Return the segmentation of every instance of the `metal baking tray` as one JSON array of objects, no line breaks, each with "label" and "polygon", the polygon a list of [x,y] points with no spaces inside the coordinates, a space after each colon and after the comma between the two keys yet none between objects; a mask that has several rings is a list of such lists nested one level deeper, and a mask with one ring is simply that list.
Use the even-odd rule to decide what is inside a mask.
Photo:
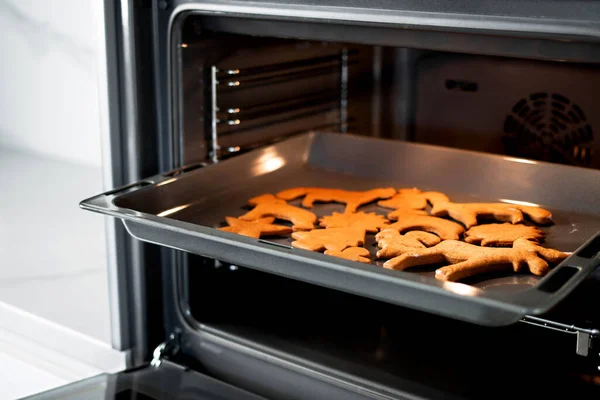
[{"label": "metal baking tray", "polygon": [[[440,147],[342,134],[311,132],[215,164],[169,172],[84,200],[81,208],[121,218],[130,234],[141,240],[182,250],[230,263],[276,274],[416,309],[489,326],[509,325],[525,316],[544,313],[560,301],[600,264],[600,171]],[[291,247],[289,238],[271,240],[250,238],[214,229],[223,225],[225,216],[238,216],[246,212],[245,206],[248,199],[259,194],[277,192],[294,186],[315,186],[362,190],[378,187],[414,187],[445,192],[454,201],[517,201],[540,204],[552,211],[555,225],[542,228],[547,232],[546,246],[574,253],[542,279],[525,273],[480,276],[461,283],[438,281],[433,276],[435,268],[415,272],[385,270],[375,263],[368,265]],[[343,205],[323,204],[313,210],[320,216],[343,210]],[[370,204],[360,209],[384,214],[390,211]],[[375,252],[373,235],[368,235],[368,247]]]}]

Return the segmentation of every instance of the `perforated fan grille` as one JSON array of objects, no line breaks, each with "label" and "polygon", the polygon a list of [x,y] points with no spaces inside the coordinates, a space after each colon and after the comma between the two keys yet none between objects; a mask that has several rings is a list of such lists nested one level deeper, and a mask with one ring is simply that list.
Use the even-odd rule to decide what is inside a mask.
[{"label": "perforated fan grille", "polygon": [[584,166],[589,166],[592,160],[592,151],[587,146],[593,139],[593,129],[587,122],[586,117],[582,109],[566,97],[556,93],[541,92],[532,94],[518,101],[513,107],[504,124],[504,145],[506,154],[545,161]]}]

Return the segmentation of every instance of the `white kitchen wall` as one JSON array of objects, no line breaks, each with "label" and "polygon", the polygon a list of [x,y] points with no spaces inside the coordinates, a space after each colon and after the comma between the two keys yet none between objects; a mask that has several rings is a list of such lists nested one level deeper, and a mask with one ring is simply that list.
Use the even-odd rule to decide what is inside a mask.
[{"label": "white kitchen wall", "polygon": [[103,3],[100,0],[0,0],[0,54],[1,60],[0,87],[0,147],[27,151],[98,167],[101,159],[96,60],[99,42],[97,24],[103,22],[91,3]]},{"label": "white kitchen wall", "polygon": [[[88,371],[123,368],[125,356],[110,347],[111,340],[104,217],[81,210],[77,205],[81,200],[103,191],[101,160],[101,132],[107,128],[106,112],[107,106],[104,61],[103,0],[0,0],[0,180],[2,184],[0,191],[0,331],[4,338],[18,338],[75,359],[92,366]],[[0,362],[16,357],[0,350]],[[40,359],[37,353],[29,359]],[[23,345],[26,350],[37,348]]]}]

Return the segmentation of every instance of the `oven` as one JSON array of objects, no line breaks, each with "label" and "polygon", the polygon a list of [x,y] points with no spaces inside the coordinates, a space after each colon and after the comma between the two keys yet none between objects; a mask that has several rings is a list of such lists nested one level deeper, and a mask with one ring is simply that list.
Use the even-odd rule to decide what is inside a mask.
[{"label": "oven", "polygon": [[[431,1],[129,1],[105,2],[111,129],[105,145],[107,192],[82,201],[81,208],[109,216],[113,346],[131,352],[131,369],[66,387],[58,396],[87,399],[93,389],[111,398],[149,398],[404,399],[543,397],[592,398],[600,393],[600,234],[600,110],[596,99],[600,86],[600,5],[584,1],[466,1],[447,3]],[[364,264],[290,246],[291,239],[250,238],[220,230],[226,217],[246,214],[250,197],[298,186],[316,186],[361,191],[376,187],[413,188],[445,192],[456,202],[501,202],[549,208],[555,216],[546,243],[571,254],[545,277],[504,271],[458,282],[436,281],[433,269],[395,271],[382,268],[381,263]],[[313,208],[319,217],[345,209],[329,202]],[[369,234],[364,247],[376,252],[373,236]],[[383,212],[371,202],[360,210]]]}]

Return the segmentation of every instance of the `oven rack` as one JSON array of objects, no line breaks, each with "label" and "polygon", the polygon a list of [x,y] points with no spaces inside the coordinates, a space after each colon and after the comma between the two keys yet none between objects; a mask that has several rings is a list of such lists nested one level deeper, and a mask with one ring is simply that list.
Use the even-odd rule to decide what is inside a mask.
[{"label": "oven rack", "polygon": [[[336,122],[322,123],[317,126],[311,126],[309,130],[333,128],[343,133],[347,132],[349,127],[348,108],[348,89],[349,67],[357,64],[358,51],[342,47],[338,54],[315,57],[288,62],[277,63],[245,68],[221,68],[215,64],[210,67],[210,123],[209,154],[211,162],[217,162],[228,155],[245,150],[253,145],[229,145],[223,150],[219,144],[219,138],[225,136],[301,118],[307,118],[337,110]],[[333,73],[338,74],[339,84],[336,89],[319,89],[274,102],[250,104],[244,107],[233,104],[224,105],[219,103],[219,94],[254,88],[263,88],[271,85],[292,82],[307,78],[312,78]]]},{"label": "oven rack", "polygon": [[576,335],[576,354],[587,357],[590,353],[594,341],[600,339],[600,329],[595,329],[583,328],[554,321],[538,317],[526,315],[520,322],[539,327],[568,334]]}]

